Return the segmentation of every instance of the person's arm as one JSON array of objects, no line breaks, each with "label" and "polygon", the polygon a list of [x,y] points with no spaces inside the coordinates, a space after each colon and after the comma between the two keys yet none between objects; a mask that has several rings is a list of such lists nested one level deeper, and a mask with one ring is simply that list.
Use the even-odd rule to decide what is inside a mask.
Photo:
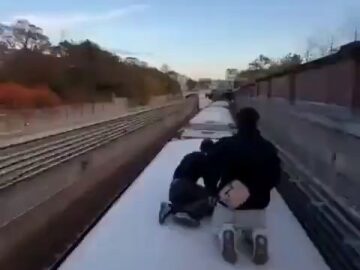
[{"label": "person's arm", "polygon": [[271,189],[275,187],[280,183],[282,170],[281,165],[281,161],[278,155],[278,151],[277,150],[273,145],[270,149],[270,158],[269,162],[267,166],[267,170],[268,188]]},{"label": "person's arm", "polygon": [[218,192],[217,191],[217,185],[220,178],[220,173],[217,169],[212,167],[210,169],[208,166],[206,173],[205,173],[203,178],[204,180],[205,187],[212,196],[216,196]]},{"label": "person's arm", "polygon": [[207,158],[204,177],[204,182],[205,186],[211,195],[216,196],[217,196],[218,192],[218,184],[220,180],[222,172],[225,152],[226,152],[226,146],[227,140],[225,139],[220,139],[219,141],[215,143],[212,150],[208,153]]}]

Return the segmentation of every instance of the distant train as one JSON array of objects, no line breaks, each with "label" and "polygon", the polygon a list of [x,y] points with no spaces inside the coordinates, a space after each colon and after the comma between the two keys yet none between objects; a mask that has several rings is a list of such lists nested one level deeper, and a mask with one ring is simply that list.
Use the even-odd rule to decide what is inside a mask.
[{"label": "distant train", "polygon": [[214,101],[223,100],[231,101],[234,100],[234,93],[232,89],[214,89],[210,92],[212,93],[207,94],[206,97]]},{"label": "distant train", "polygon": [[204,138],[218,139],[223,137],[227,137],[231,136],[236,132],[235,125],[229,110],[229,103],[226,101],[216,101],[201,110],[198,115],[193,118],[182,130],[180,130],[178,138],[184,139],[199,138]]}]

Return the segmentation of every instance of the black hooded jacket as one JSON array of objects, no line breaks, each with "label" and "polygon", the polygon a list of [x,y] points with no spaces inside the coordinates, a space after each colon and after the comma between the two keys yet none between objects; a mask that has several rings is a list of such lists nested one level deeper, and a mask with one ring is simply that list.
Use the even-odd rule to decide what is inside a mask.
[{"label": "black hooded jacket", "polygon": [[236,179],[241,181],[249,190],[250,196],[248,200],[241,208],[248,209],[263,209],[269,204],[270,198],[270,191],[279,183],[281,175],[281,163],[276,148],[268,141],[263,138],[257,129],[250,132],[243,131],[231,137],[221,139],[217,142],[208,156],[208,171],[204,180],[207,187],[211,193],[215,195],[227,184]]},{"label": "black hooded jacket", "polygon": [[180,163],[175,170],[173,177],[175,179],[185,179],[194,183],[196,183],[197,182],[199,178],[203,177],[205,169],[206,163],[206,154],[202,152],[198,151],[197,152],[193,152],[188,154],[184,156]]}]

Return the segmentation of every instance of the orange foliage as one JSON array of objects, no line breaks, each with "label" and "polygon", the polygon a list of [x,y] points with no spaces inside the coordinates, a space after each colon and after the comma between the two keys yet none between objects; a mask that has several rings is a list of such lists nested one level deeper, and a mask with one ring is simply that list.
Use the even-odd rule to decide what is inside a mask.
[{"label": "orange foliage", "polygon": [[61,104],[60,98],[52,91],[46,86],[39,86],[35,88],[30,88],[14,83],[0,83],[0,106],[2,107],[15,109],[26,108],[32,108],[51,107],[56,106]]},{"label": "orange foliage", "polygon": [[[126,97],[139,104],[146,104],[152,95],[176,94],[180,93],[180,85],[168,75],[153,68],[146,68],[121,62],[117,56],[101,48],[97,45],[88,40],[79,44],[71,43],[65,41],[53,48],[56,55],[45,55],[39,51],[23,50],[14,50],[9,53],[0,67],[0,82],[9,84],[0,84],[0,106],[19,108],[28,108],[52,106],[59,103],[59,96],[65,103],[78,102],[111,101],[114,94],[120,97]],[[39,85],[45,85],[49,87],[35,87]]]}]

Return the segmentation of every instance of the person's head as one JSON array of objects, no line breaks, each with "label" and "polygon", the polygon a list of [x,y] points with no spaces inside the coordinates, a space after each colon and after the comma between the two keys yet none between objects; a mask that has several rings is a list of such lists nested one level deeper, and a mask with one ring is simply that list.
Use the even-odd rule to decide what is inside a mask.
[{"label": "person's head", "polygon": [[208,139],[204,139],[201,143],[200,147],[200,151],[205,153],[209,153],[209,152],[213,146],[214,144],[214,142],[210,139],[206,138]]},{"label": "person's head", "polygon": [[242,109],[236,114],[236,123],[238,130],[243,129],[248,131],[255,130],[257,129],[257,125],[260,118],[260,117],[259,113],[253,108],[251,107],[247,107]]}]

